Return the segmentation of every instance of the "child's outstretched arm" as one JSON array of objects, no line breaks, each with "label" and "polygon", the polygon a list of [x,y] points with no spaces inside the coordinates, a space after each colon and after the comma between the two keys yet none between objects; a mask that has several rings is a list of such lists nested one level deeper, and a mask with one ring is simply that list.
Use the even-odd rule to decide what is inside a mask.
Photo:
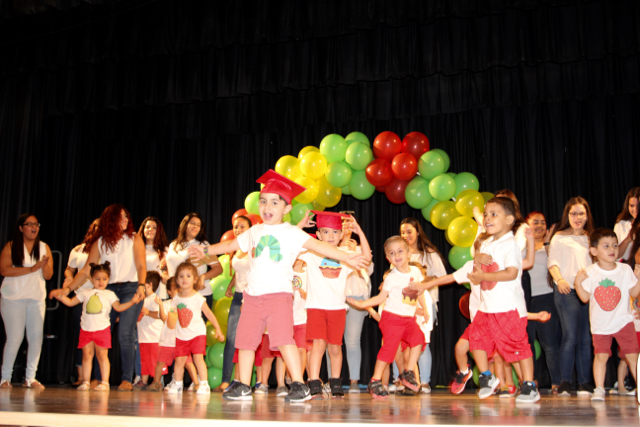
[{"label": "child's outstretched arm", "polygon": [[532,268],[535,262],[535,240],[531,228],[526,228],[524,232],[527,242],[527,255],[522,265],[523,270],[528,270]]},{"label": "child's outstretched arm", "polygon": [[478,270],[471,272],[466,276],[474,283],[479,283],[483,281],[502,282],[506,282],[515,280],[518,276],[518,271],[519,271],[517,267],[510,266],[503,270],[491,273]]},{"label": "child's outstretched arm", "polygon": [[368,299],[364,301],[358,301],[351,298],[347,298],[347,302],[354,307],[361,309],[367,309],[368,307],[372,307],[377,306],[384,302],[388,298],[389,292],[383,289],[379,294],[374,297]]},{"label": "child's outstretched arm", "polygon": [[635,299],[636,297],[637,299],[639,295],[640,297],[640,264],[636,264],[634,270],[634,274],[636,278],[638,281],[635,286],[630,289],[629,292],[631,297]]},{"label": "child's outstretched arm", "polygon": [[419,283],[414,283],[408,287],[412,290],[416,290],[421,291],[429,290],[437,286],[442,286],[451,284],[456,282],[452,274],[448,275],[442,276],[433,280],[423,282]]},{"label": "child's outstretched arm", "polygon": [[360,238],[360,243],[362,254],[365,256],[366,260],[370,262],[372,258],[370,246],[364,232],[353,216],[351,216],[351,223],[352,231],[356,233]]},{"label": "child's outstretched arm", "polygon": [[588,275],[585,269],[581,269],[577,274],[574,282],[574,286],[576,293],[582,302],[585,303],[589,302],[590,298],[590,293],[585,290],[582,285],[583,281],[587,279]]},{"label": "child's outstretched arm", "polygon": [[160,321],[161,319],[164,323],[167,319],[167,314],[166,312],[165,314],[163,301],[160,299],[158,295],[156,295],[155,298],[155,303],[158,304],[159,308],[158,313]]},{"label": "child's outstretched arm", "polygon": [[118,301],[114,301],[112,305],[112,308],[116,311],[121,312],[126,310],[130,308],[135,304],[136,304],[141,300],[140,295],[139,293],[136,293],[129,302],[125,303],[121,303]]},{"label": "child's outstretched arm", "polygon": [[61,295],[62,294],[53,294],[54,298],[58,300],[68,307],[73,307],[79,304],[80,304],[80,300],[75,295],[71,300],[69,297]]},{"label": "child's outstretched arm", "polygon": [[239,244],[237,239],[232,239],[234,240],[221,242],[216,244],[207,246],[199,245],[195,245],[189,246],[188,250],[189,256],[199,260],[211,257],[208,263],[214,264],[216,259],[212,255],[222,255],[228,253],[234,252],[240,249]]},{"label": "child's outstretched arm", "polygon": [[310,250],[329,258],[344,262],[353,268],[359,270],[368,266],[369,262],[363,254],[349,254],[327,243],[310,237],[304,244],[303,248]]},{"label": "child's outstretched arm", "polygon": [[551,318],[551,314],[545,311],[540,311],[542,312],[534,313],[527,313],[527,320],[530,321],[537,321],[542,323],[546,323]]},{"label": "child's outstretched arm", "polygon": [[202,312],[205,316],[211,323],[214,327],[216,331],[216,335],[215,336],[220,342],[224,342],[225,337],[221,330],[220,326],[215,316],[211,310],[205,302],[203,302],[201,309]]}]

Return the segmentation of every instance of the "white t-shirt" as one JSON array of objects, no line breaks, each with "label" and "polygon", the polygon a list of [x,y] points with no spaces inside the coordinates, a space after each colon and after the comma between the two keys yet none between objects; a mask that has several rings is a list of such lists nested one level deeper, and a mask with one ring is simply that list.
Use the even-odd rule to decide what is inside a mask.
[{"label": "white t-shirt", "polygon": [[[159,267],[161,261],[157,251],[154,249],[153,245],[145,245],[146,261],[146,267],[147,271],[156,271],[161,274],[162,273]],[[163,300],[169,297],[166,290],[166,286],[164,283],[160,282],[159,286],[155,293]],[[164,255],[165,256],[167,255],[168,249],[166,249]]]},{"label": "white t-shirt", "polygon": [[243,293],[246,288],[247,284],[247,279],[249,272],[249,260],[250,256],[248,255],[243,258],[238,258],[234,256],[232,260],[232,267],[234,271],[235,283],[235,292],[239,293]]},{"label": "white t-shirt", "polygon": [[433,307],[434,303],[431,297],[429,292],[425,292],[424,295],[426,307],[422,308],[429,314],[429,320],[424,324],[424,316],[415,314],[416,321],[421,329],[425,337],[425,342],[430,344],[430,334],[433,329],[433,317],[434,319]]},{"label": "white t-shirt", "polygon": [[201,314],[201,308],[206,299],[199,292],[190,297],[184,298],[177,295],[172,299],[171,307],[176,309],[178,316],[178,320],[176,328],[176,338],[184,341],[188,341],[198,336],[206,335],[206,326]]},{"label": "white t-shirt", "polygon": [[104,246],[102,236],[97,242],[99,249],[102,264],[107,261],[110,261],[111,274],[109,280],[109,284],[118,283],[137,282],[138,278],[137,272],[135,264],[133,248],[134,244],[134,238],[124,235],[116,245],[113,252]]},{"label": "white t-shirt", "polygon": [[[307,315],[305,306],[306,300],[301,297],[299,292],[295,291],[293,293],[293,312],[294,326],[308,323],[307,322]],[[293,276],[292,287],[295,289],[301,289],[305,292],[307,292],[307,272],[298,272],[294,271]]]},{"label": "white t-shirt", "polygon": [[[419,263],[427,269],[427,276],[441,277],[447,274],[442,260],[438,254],[434,252],[431,252],[426,254],[411,254],[410,261],[414,261]],[[429,290],[429,293],[433,302],[437,304],[439,301],[439,287],[435,287]]]},{"label": "white t-shirt", "polygon": [[630,266],[618,262],[614,270],[603,270],[597,263],[585,268],[589,277],[582,282],[583,289],[591,294],[589,307],[591,330],[592,334],[605,335],[616,333],[629,323],[633,322],[633,317],[629,303],[629,290],[638,282]]},{"label": "white t-shirt", "polygon": [[110,321],[110,313],[112,309],[112,304],[120,299],[117,296],[113,291],[107,290],[97,290],[93,289],[87,290],[78,290],[76,292],[76,296],[82,304],[81,327],[84,331],[90,332],[101,331],[111,326]]},{"label": "white t-shirt", "polygon": [[[363,297],[367,300],[370,296],[371,290],[371,282],[370,278],[374,271],[374,263],[370,262],[366,269],[366,273],[369,277],[360,277],[364,275],[363,270],[359,271],[359,274],[352,274],[347,277],[347,297]],[[351,252],[347,246],[342,246],[338,247],[345,252]],[[361,246],[356,246],[355,253],[362,253]]]},{"label": "white t-shirt", "polygon": [[[76,269],[76,272],[80,271],[85,265],[88,259],[88,254],[83,252],[85,244],[81,244],[77,249],[73,249],[70,253],[68,261],[68,267]],[[78,289],[93,289],[93,285],[89,277]]]},{"label": "white t-shirt", "polygon": [[[628,235],[631,229],[632,225],[632,221],[626,220],[622,220],[617,222],[614,227],[614,231],[617,236],[618,240],[618,244],[622,243],[622,242]],[[623,253],[620,259],[627,260],[631,254],[631,249],[633,245],[633,241],[628,245],[624,255]]]},{"label": "white t-shirt", "polygon": [[509,267],[515,267],[518,271],[516,279],[508,282],[495,282],[496,285],[487,287],[481,286],[480,295],[480,303],[479,310],[485,313],[504,313],[516,309],[521,317],[526,317],[527,313],[523,290],[521,285],[522,267],[522,259],[520,249],[511,230],[495,242],[493,235],[483,242],[479,252],[490,255],[498,266],[498,271],[502,271]]},{"label": "white t-shirt", "polygon": [[[470,319],[472,322],[478,310],[480,303],[480,286],[470,285],[470,292],[469,305]],[[461,268],[452,274],[453,278],[458,284],[469,283],[470,282],[467,276],[469,273],[473,272],[474,266],[474,261],[472,260],[466,262]]]},{"label": "white t-shirt", "polygon": [[531,282],[531,293],[532,297],[553,293],[553,288],[550,287],[547,280],[548,270],[547,266],[548,260],[547,253],[544,246],[535,252],[535,258],[533,267],[529,271]]},{"label": "white t-shirt", "polygon": [[[174,241],[170,245],[166,257],[167,270],[170,278],[174,276],[178,266],[182,263],[188,260],[197,268],[198,275],[200,276],[206,273],[208,269],[208,267],[204,260],[199,260],[191,259],[188,253],[189,246],[194,245],[201,245],[208,246],[209,242],[201,242],[195,239],[185,243],[183,248]],[[207,280],[203,289],[198,292],[204,296],[212,295],[212,290]]]},{"label": "white t-shirt", "polygon": [[252,227],[237,237],[237,240],[241,250],[250,254],[248,282],[245,291],[248,295],[257,296],[275,293],[292,293],[293,271],[292,267],[299,254],[304,250],[303,246],[311,237],[297,227],[287,223],[274,225],[260,224]]},{"label": "white t-shirt", "polygon": [[[29,299],[39,301],[45,300],[46,296],[46,282],[43,276],[43,268],[37,271],[24,275],[16,277],[5,277],[0,290],[2,297],[7,300],[14,300]],[[24,250],[23,267],[29,268],[35,265],[39,260],[33,259],[24,245]],[[39,249],[40,259],[47,255],[46,246],[45,242],[40,242]]]},{"label": "white t-shirt", "polygon": [[589,267],[592,263],[589,251],[589,238],[585,235],[565,235],[555,234],[550,243],[547,266],[548,270],[555,265],[559,268],[562,278],[566,280],[573,290],[575,278],[580,269]]},{"label": "white t-shirt", "polygon": [[[146,315],[137,323],[138,339],[139,343],[158,343],[159,341],[163,325],[162,320],[152,318]],[[159,312],[159,306],[155,302],[155,294],[154,294],[145,298],[143,303],[143,307],[148,309],[151,312]]]},{"label": "white t-shirt", "polygon": [[347,278],[354,270],[342,264],[337,260],[321,257],[312,252],[304,252],[297,258],[307,263],[307,285],[308,291],[306,303],[306,309],[343,310],[347,308],[346,299],[346,292]]},{"label": "white t-shirt", "polygon": [[424,282],[424,278],[421,272],[417,267],[409,266],[410,273],[401,273],[394,267],[384,281],[382,289],[389,293],[384,306],[383,310],[400,316],[409,317],[413,317],[415,314],[419,292],[406,289],[410,284]]},{"label": "white t-shirt", "polygon": [[[176,347],[176,330],[168,328],[168,327],[164,321],[162,328],[159,340],[159,346],[164,347]],[[165,314],[168,315],[169,311],[170,311],[171,307],[172,300],[164,300],[163,305]]]}]

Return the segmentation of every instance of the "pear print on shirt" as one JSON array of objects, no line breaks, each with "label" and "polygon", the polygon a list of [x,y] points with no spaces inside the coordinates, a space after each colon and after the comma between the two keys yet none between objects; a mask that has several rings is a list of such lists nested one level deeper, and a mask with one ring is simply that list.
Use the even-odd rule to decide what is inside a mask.
[{"label": "pear print on shirt", "polygon": [[100,299],[97,294],[93,294],[89,299],[86,306],[86,313],[89,314],[99,314],[102,312],[103,306],[102,301],[101,303]]},{"label": "pear print on shirt", "polygon": [[614,282],[607,278],[599,282],[599,286],[595,289],[594,296],[596,301],[604,311],[613,311],[621,300],[621,293],[620,289],[616,287]]}]

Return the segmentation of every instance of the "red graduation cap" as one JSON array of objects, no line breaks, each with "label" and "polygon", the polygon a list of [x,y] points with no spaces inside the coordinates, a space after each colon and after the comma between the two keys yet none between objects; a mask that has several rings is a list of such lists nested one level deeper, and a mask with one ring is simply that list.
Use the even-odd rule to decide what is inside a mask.
[{"label": "red graduation cap", "polygon": [[315,215],[316,226],[318,229],[323,228],[328,228],[338,230],[342,230],[342,218],[350,218],[350,216],[345,214],[335,212],[331,212],[319,211],[311,210]]},{"label": "red graduation cap", "polygon": [[306,188],[270,169],[255,182],[266,185],[264,187],[259,193],[273,193],[282,196],[289,205],[294,198],[306,190]]}]

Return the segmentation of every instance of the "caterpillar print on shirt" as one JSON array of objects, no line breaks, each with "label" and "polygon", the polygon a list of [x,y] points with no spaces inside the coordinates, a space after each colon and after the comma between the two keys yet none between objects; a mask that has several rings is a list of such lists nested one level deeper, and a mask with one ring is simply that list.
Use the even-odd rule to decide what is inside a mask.
[{"label": "caterpillar print on shirt", "polygon": [[258,258],[262,253],[264,249],[269,248],[269,257],[272,261],[276,262],[280,262],[283,258],[283,256],[280,252],[280,243],[274,236],[270,235],[263,235],[260,239],[254,253],[254,258]]}]

